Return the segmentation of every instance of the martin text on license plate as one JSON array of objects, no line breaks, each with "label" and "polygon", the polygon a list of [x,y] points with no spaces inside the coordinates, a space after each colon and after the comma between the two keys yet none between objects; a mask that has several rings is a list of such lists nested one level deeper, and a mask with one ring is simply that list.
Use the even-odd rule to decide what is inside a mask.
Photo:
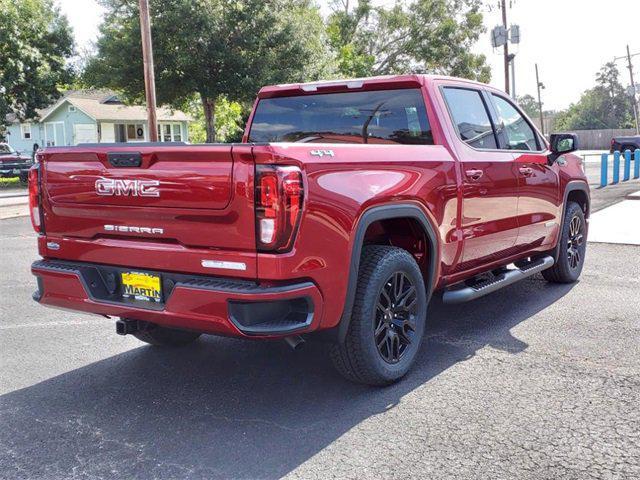
[{"label": "martin text on license plate", "polygon": [[161,284],[161,280],[160,276],[141,272],[130,271],[121,273],[122,295],[125,298],[133,298],[138,300],[142,300],[154,302],[161,302],[162,298]]}]

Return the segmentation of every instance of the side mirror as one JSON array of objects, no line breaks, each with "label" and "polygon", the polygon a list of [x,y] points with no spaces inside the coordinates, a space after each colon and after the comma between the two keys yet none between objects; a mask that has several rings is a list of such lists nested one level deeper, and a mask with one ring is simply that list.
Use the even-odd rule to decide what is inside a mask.
[{"label": "side mirror", "polygon": [[550,134],[550,144],[551,154],[548,155],[549,164],[553,164],[561,155],[575,151],[578,149],[578,140],[576,134]]}]

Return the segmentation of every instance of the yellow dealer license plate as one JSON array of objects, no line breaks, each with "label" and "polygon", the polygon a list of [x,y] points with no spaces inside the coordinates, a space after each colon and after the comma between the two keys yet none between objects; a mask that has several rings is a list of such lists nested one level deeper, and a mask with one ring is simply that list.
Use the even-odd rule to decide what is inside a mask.
[{"label": "yellow dealer license plate", "polygon": [[161,281],[160,276],[145,273],[135,272],[121,272],[122,296],[126,298],[131,298],[148,301],[160,302],[162,297],[161,292]]}]

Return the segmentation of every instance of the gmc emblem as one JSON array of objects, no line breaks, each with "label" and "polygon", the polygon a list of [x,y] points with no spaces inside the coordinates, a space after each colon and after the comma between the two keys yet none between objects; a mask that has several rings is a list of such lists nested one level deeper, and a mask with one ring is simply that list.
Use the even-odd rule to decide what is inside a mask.
[{"label": "gmc emblem", "polygon": [[160,182],[156,180],[141,180],[119,179],[96,179],[95,186],[96,194],[103,196],[129,196],[156,197],[160,196],[159,186]]}]

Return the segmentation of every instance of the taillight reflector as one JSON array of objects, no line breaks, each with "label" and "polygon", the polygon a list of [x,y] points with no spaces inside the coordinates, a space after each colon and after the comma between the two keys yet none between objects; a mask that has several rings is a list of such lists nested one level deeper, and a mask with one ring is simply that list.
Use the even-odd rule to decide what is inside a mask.
[{"label": "taillight reflector", "polygon": [[29,208],[31,222],[34,229],[39,234],[41,231],[40,198],[38,172],[39,164],[35,164],[29,171],[28,176]]},{"label": "taillight reflector", "polygon": [[294,166],[257,165],[256,170],[256,221],[258,249],[262,251],[274,251],[283,252],[291,248],[301,215],[303,202],[303,190],[302,175],[300,169]]}]

